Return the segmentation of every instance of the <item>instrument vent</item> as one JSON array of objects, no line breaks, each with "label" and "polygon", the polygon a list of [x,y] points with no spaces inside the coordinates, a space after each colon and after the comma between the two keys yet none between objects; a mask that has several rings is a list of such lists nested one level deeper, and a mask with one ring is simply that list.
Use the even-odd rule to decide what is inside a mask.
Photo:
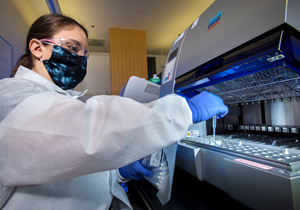
[{"label": "instrument vent", "polygon": [[91,46],[104,47],[105,41],[105,39],[88,39],[88,45]]}]

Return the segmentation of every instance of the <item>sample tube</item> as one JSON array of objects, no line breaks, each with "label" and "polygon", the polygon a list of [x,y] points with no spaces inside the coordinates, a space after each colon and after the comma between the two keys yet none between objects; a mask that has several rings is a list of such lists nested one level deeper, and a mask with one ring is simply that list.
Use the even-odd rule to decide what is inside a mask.
[{"label": "sample tube", "polygon": [[213,140],[215,140],[215,136],[216,124],[216,116],[213,116],[212,120],[213,134]]}]

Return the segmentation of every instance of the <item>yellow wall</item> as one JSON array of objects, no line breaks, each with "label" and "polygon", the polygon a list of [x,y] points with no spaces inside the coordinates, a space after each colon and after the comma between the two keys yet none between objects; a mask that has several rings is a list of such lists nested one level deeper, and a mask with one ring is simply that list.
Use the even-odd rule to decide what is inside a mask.
[{"label": "yellow wall", "polygon": [[122,87],[128,80],[131,76],[135,76],[143,78],[148,79],[147,66],[147,61],[146,38],[146,32],[143,30],[138,30],[115,28],[109,28],[110,51],[110,55],[111,93],[113,95],[118,95]]}]

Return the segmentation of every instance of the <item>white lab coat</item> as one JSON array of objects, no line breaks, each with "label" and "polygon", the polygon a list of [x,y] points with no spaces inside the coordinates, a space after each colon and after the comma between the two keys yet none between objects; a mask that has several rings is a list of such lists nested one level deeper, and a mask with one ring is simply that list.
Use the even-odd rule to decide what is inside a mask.
[{"label": "white lab coat", "polygon": [[94,96],[84,103],[76,98],[80,95],[74,91],[64,91],[53,83],[36,73],[26,68],[21,66],[14,78],[0,80],[0,200],[15,186],[19,187],[4,209],[81,209],[97,210],[108,209],[114,195],[125,203],[124,208],[132,208],[122,187],[118,184],[120,180],[116,169],[135,161],[184,138],[189,127],[192,123],[192,114],[185,99],[172,94],[147,104],[142,104],[130,99],[117,96]]}]

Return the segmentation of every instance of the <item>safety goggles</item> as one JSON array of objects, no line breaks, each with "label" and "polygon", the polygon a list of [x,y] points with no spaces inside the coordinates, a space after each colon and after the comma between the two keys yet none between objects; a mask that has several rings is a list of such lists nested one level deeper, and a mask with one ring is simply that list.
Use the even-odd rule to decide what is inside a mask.
[{"label": "safety goggles", "polygon": [[62,47],[80,56],[88,56],[88,50],[83,47],[78,41],[72,39],[56,38],[48,38],[46,39],[40,39],[41,42],[52,45],[57,45]]}]

